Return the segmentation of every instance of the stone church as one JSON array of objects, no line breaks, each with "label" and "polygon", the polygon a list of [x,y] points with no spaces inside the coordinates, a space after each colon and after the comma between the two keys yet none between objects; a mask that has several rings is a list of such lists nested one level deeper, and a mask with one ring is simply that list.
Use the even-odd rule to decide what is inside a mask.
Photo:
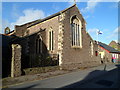
[{"label": "stone church", "polygon": [[97,57],[97,46],[86,30],[86,22],[79,10],[75,3],[74,5],[66,9],[47,17],[43,19],[42,19],[27,23],[23,25],[18,26],[18,25],[15,26],[14,35],[18,38],[12,42],[14,42],[20,44],[22,47],[22,62],[26,65],[22,65],[23,67],[24,68],[36,66],[36,62],[38,64],[41,62],[38,60],[43,60],[52,58],[52,64],[56,64],[55,63],[62,67],[67,68],[70,66],[70,68],[74,67],[78,67],[82,65],[93,64],[91,65],[98,64],[99,64],[99,57]]},{"label": "stone church", "polygon": [[[75,4],[70,7],[66,9],[47,17],[43,19],[36,20],[22,25],[15,25],[15,30],[10,33],[11,39],[12,37],[11,44],[19,44],[21,47],[21,68],[28,68],[41,66],[54,65],[58,65],[62,68],[66,68],[71,69],[78,68],[84,66],[88,66],[99,65],[100,63],[100,58],[98,54],[98,46],[94,40],[91,37],[86,30],[86,22],[79,10],[76,4]],[[16,54],[19,55],[19,51],[20,50],[16,51]]]}]

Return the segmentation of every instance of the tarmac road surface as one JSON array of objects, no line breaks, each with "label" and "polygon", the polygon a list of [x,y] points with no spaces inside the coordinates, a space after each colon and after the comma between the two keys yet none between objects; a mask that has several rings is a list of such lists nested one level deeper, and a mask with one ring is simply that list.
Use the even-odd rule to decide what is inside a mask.
[{"label": "tarmac road surface", "polygon": [[10,88],[11,88],[15,90],[19,90],[17,89],[20,88],[23,90],[23,87],[26,90],[30,90],[32,88],[55,88],[59,89],[64,88],[117,88],[118,86],[118,73],[119,75],[118,71],[119,71],[116,65],[114,64],[110,64],[106,65],[103,65],[96,67],[84,70],[74,71],[76,72],[69,73],[62,75],[57,76],[50,78],[42,80],[38,80],[33,82],[24,83],[22,84],[9,87]]}]

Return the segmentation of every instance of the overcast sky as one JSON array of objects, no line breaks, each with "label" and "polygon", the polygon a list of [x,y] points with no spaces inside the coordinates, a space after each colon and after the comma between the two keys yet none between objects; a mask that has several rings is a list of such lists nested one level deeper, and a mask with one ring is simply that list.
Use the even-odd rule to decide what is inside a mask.
[{"label": "overcast sky", "polygon": [[[85,19],[87,23],[86,28],[88,32],[94,40],[97,40],[97,36],[96,31],[98,30],[100,30],[104,33],[101,35],[99,35],[98,40],[104,43],[109,44],[110,41],[113,40],[118,40],[118,2],[100,2],[103,0],[95,0],[95,2],[91,2],[91,0],[86,1],[88,2],[77,2],[77,6]],[[4,33],[4,28],[8,26],[9,28],[10,26],[11,31],[14,30],[14,25],[20,25],[37,19],[44,18],[48,16],[58,12],[73,5],[73,2],[2,2],[2,29],[0,32],[0,33]]]}]

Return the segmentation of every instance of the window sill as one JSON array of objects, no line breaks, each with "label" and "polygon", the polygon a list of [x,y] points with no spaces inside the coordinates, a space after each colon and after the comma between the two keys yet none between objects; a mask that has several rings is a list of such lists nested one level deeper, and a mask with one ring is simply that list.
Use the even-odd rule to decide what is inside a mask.
[{"label": "window sill", "polygon": [[49,53],[54,53],[54,50],[49,50]]},{"label": "window sill", "polygon": [[82,46],[71,46],[71,48],[82,48]]}]

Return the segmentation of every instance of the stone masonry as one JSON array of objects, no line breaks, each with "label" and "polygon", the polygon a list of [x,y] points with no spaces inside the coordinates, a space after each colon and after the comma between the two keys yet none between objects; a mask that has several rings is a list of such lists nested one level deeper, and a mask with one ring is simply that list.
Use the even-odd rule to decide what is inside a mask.
[{"label": "stone masonry", "polygon": [[11,77],[17,77],[21,75],[21,46],[18,44],[12,44],[12,56],[11,69]]},{"label": "stone masonry", "polygon": [[[59,56],[59,66],[61,66],[63,68],[74,68],[83,66],[87,66],[89,65],[91,66],[100,64],[100,57],[95,55],[98,48],[96,44],[95,44],[93,40],[87,32],[86,29],[86,23],[82,15],[76,5],[74,5],[66,9],[48,17],[38,22],[31,25],[30,26],[26,24],[27,25],[25,29],[25,27],[22,27],[26,25],[22,25],[18,27],[16,27],[16,35],[21,37],[22,35],[25,36],[29,36],[35,33],[37,34],[40,30],[44,30],[44,35],[41,31],[40,34],[42,38],[42,41],[44,44],[47,50],[47,53],[50,54],[58,54]],[[80,42],[81,46],[80,48],[76,48],[72,47],[71,26],[71,21],[73,16],[76,16],[79,20],[81,22],[80,29]],[[35,54],[36,45],[35,40],[36,42],[36,38],[31,38],[29,41],[32,43],[29,43],[29,53],[30,57],[32,55],[36,56]],[[52,27],[53,33],[54,42],[53,44],[54,48],[53,50],[49,50],[49,32]],[[91,41],[93,45],[91,48]],[[25,43],[23,46],[26,45]],[[31,62],[33,63],[35,61]],[[33,44],[32,42],[33,40]],[[34,59],[30,59],[32,60]],[[94,49],[91,49],[92,48]]]}]

